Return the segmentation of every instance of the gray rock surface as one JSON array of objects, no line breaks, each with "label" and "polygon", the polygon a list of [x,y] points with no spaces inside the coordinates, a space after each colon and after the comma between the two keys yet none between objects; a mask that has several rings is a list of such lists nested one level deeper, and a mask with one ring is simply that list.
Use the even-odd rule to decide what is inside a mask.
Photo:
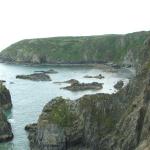
[{"label": "gray rock surface", "polygon": [[51,81],[51,80],[50,76],[44,73],[33,73],[35,74],[25,75],[17,75],[16,78],[19,79],[31,80],[36,81]]},{"label": "gray rock surface", "polygon": [[5,116],[4,111],[10,109],[12,106],[11,98],[9,90],[4,86],[6,85],[3,85],[2,81],[0,84],[0,142],[5,142],[11,140],[12,140],[13,136],[12,130],[11,128],[11,124],[7,121],[7,117]]}]

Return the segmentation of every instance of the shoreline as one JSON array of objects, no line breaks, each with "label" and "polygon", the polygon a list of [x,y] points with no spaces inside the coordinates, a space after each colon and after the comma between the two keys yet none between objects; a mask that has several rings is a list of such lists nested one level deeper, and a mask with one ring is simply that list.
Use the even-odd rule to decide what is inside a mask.
[{"label": "shoreline", "polygon": [[94,68],[103,70],[104,72],[108,72],[115,73],[122,70],[126,70],[130,71],[133,75],[134,77],[136,74],[136,72],[134,67],[132,66],[129,67],[124,65],[119,65],[111,62],[103,63],[78,63],[74,64],[76,63],[72,64],[66,63],[59,64],[61,63],[40,63],[42,64],[36,63],[26,63],[20,62],[22,63],[16,62],[10,62],[4,61],[2,62],[1,60],[0,64],[15,65],[31,66],[35,67],[42,66],[58,67],[92,67]]}]

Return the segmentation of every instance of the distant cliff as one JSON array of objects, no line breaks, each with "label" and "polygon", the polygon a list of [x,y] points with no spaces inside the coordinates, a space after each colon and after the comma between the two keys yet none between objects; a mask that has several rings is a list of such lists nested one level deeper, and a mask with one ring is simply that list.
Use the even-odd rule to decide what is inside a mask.
[{"label": "distant cliff", "polygon": [[133,52],[137,51],[143,42],[150,34],[150,32],[146,32],[142,31],[144,32],[139,32],[123,35],[107,35],[97,36],[75,37],[56,37],[52,38],[32,39],[28,39],[20,41],[11,45],[0,53],[0,60],[3,61],[23,63],[49,63],[60,64],[64,63],[66,64],[95,63],[108,62],[121,63],[123,62],[129,64],[133,63],[134,59],[131,57]]},{"label": "distant cliff", "polygon": [[47,104],[45,106],[36,124],[27,125],[25,129],[29,132],[29,136],[30,146],[31,150],[146,150],[150,149],[150,82],[150,38],[146,38],[144,42],[138,49],[137,53],[133,53],[134,57],[138,60],[136,70],[137,74],[135,78],[131,80],[129,84],[124,88],[115,94],[103,94],[87,95],[75,101],[73,101],[59,97],[54,99]]}]

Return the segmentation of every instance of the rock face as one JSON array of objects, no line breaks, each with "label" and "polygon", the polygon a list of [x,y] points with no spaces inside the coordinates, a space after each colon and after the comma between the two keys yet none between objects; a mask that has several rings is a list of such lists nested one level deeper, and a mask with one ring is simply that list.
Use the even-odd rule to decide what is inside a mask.
[{"label": "rock face", "polygon": [[5,142],[11,140],[13,137],[13,135],[10,123],[8,122],[6,117],[3,112],[4,110],[9,109],[13,106],[12,105],[10,93],[9,91],[1,81],[0,86],[0,142]]},{"label": "rock face", "polygon": [[[134,54],[138,52],[138,49],[143,43],[146,38],[149,37],[150,32],[145,32],[141,31],[143,32],[139,32],[123,35],[106,35],[96,36],[74,37],[60,37],[37,39],[28,39],[20,41],[11,45],[5,49],[0,53],[0,61],[16,62],[21,63],[38,63],[61,64],[80,64],[100,63],[113,62],[113,67],[118,68],[120,63],[124,62],[128,65],[134,65],[136,60],[133,55],[131,59],[127,56],[124,61],[124,57],[130,49]],[[149,42],[145,42],[145,44],[147,43]]]},{"label": "rock face", "polygon": [[119,90],[123,87],[124,83],[122,80],[120,81],[118,81],[114,86],[115,89]]},{"label": "rock face", "polygon": [[51,81],[50,77],[48,77],[50,76],[44,73],[33,73],[35,74],[25,75],[17,75],[16,78],[21,79],[31,80],[36,81]]},{"label": "rock face", "polygon": [[0,142],[5,142],[11,140],[12,140],[13,136],[13,135],[10,123],[8,122],[6,117],[0,108]]},{"label": "rock face", "polygon": [[7,109],[11,108],[12,107],[11,96],[9,91],[5,86],[5,84],[4,86],[1,82],[0,85],[0,108]]},{"label": "rock face", "polygon": [[150,46],[146,40],[144,47],[143,45],[135,55],[138,56],[138,62],[136,65],[136,77],[130,81],[128,85],[116,93],[111,95],[107,94],[86,95],[75,101],[73,101],[59,97],[54,99],[47,104],[45,106],[37,122],[34,126],[28,126],[30,146],[32,150],[149,150],[150,148],[150,81]]},{"label": "rock face", "polygon": [[59,97],[54,99],[47,104],[44,108],[42,113],[39,118],[37,125],[32,127],[32,125],[26,127],[27,130],[28,128],[29,134],[30,146],[32,150],[56,150],[61,149],[59,150],[86,149],[94,149],[98,146],[98,142],[100,138],[104,137],[104,135],[113,131],[115,125],[117,121],[126,107],[121,105],[119,101],[119,95],[115,95],[111,96],[107,94],[97,94],[99,95],[88,96],[88,95],[81,98],[76,101],[73,101]]},{"label": "rock face", "polygon": [[57,84],[58,83],[58,84],[61,83],[67,83],[72,84],[79,83],[79,81],[74,79],[70,79],[70,80],[60,82],[52,82]]},{"label": "rock face", "polygon": [[76,91],[91,90],[98,90],[102,89],[102,83],[93,82],[91,83],[84,83],[74,82],[72,83],[70,84],[72,85],[63,88],[61,89],[66,89],[72,91]]}]

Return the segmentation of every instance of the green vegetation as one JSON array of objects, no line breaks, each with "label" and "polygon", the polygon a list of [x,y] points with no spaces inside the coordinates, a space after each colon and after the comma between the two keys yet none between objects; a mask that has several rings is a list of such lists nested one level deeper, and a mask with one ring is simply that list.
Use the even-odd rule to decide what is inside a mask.
[{"label": "green vegetation", "polygon": [[4,92],[4,90],[6,90],[5,86],[1,83],[0,84],[0,93]]},{"label": "green vegetation", "polygon": [[139,32],[123,35],[107,35],[97,36],[75,37],[56,37],[52,38],[34,39],[29,39],[20,41],[14,44],[3,50],[0,54],[0,58],[3,60],[20,62],[39,63],[91,63],[105,61],[112,61],[117,63],[121,62],[121,61],[128,50],[134,50],[132,51],[138,50],[138,49],[147,37],[149,36],[150,32],[146,32],[142,31],[144,32]]},{"label": "green vegetation", "polygon": [[118,119],[117,114],[116,116],[115,110],[119,110],[117,108],[113,110],[110,106],[110,104],[112,101],[112,99],[109,94],[102,94],[100,95],[84,96],[84,97],[80,99],[80,109],[83,110],[84,113],[87,113],[83,116],[90,118],[90,123],[91,121],[94,126],[98,125],[97,126],[98,130],[97,131],[97,135],[100,137],[102,137],[106,135],[106,133],[112,132],[114,128]]},{"label": "green vegetation", "polygon": [[54,123],[61,126],[62,127],[71,127],[73,125],[73,121],[77,119],[77,117],[76,113],[71,111],[70,108],[70,106],[65,99],[61,98],[58,98],[60,99],[49,108],[51,109],[44,109],[44,113],[45,112],[48,114],[47,119],[49,121],[52,123]]}]

